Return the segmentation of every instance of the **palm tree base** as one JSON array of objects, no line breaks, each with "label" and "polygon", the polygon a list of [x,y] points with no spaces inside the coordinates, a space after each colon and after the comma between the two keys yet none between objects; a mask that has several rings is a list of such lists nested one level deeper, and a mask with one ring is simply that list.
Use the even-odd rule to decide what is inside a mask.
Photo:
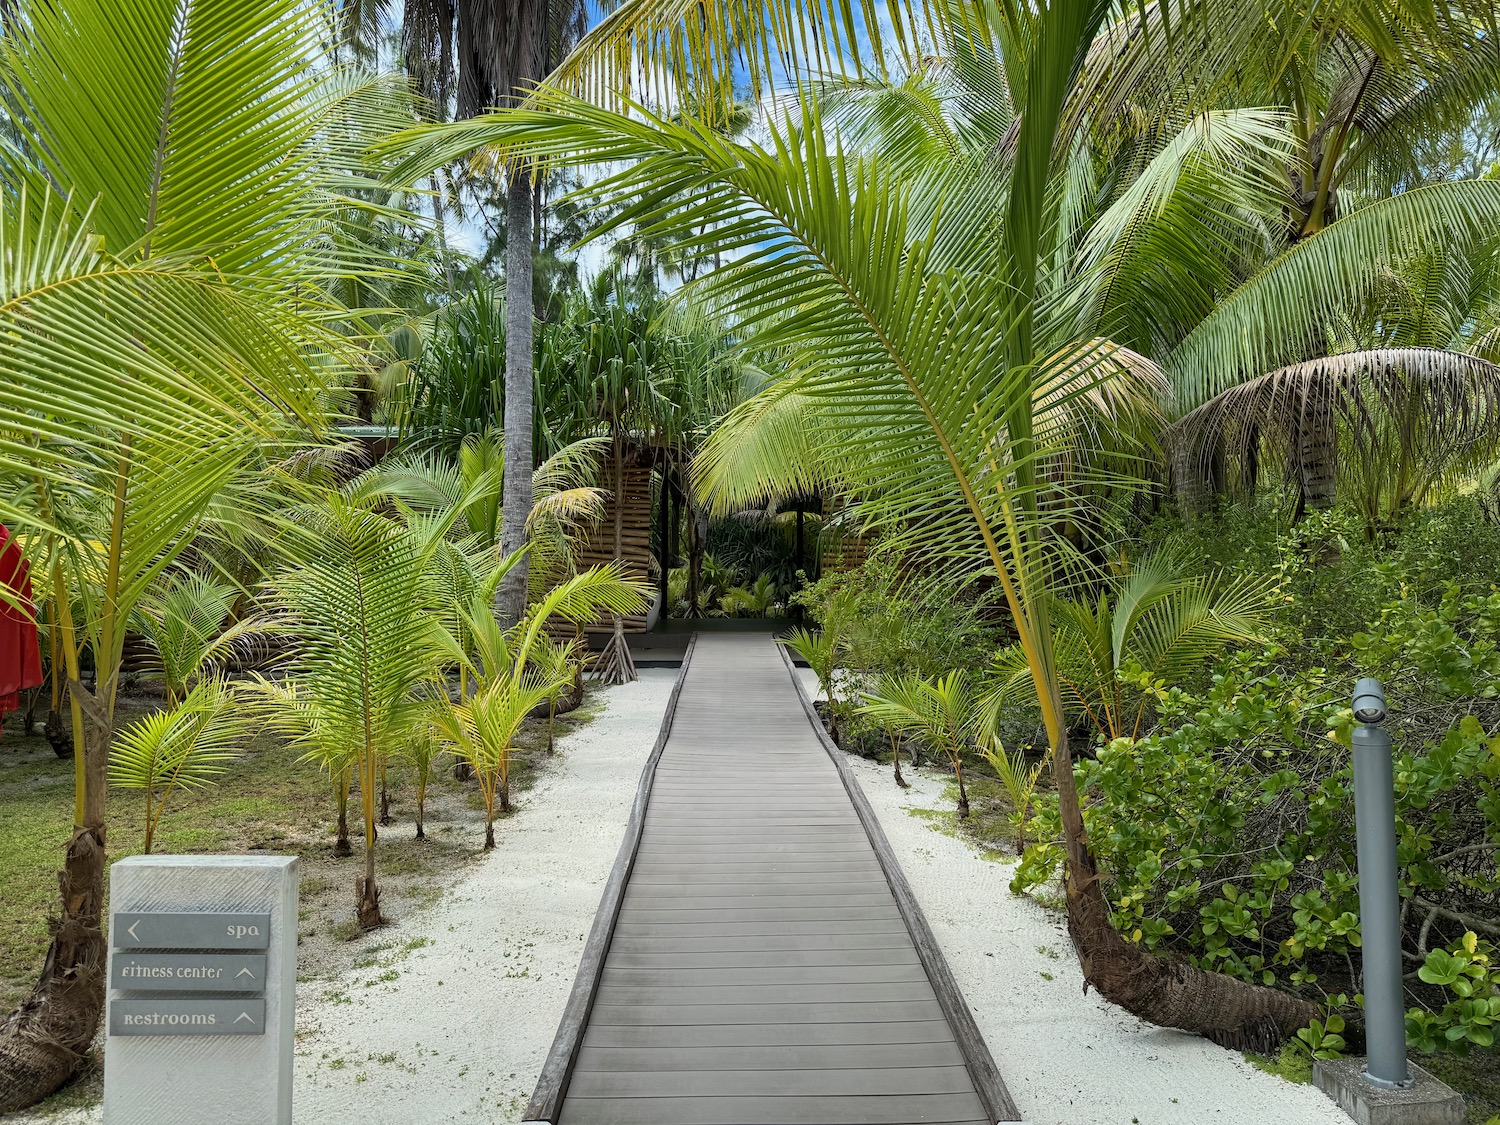
[{"label": "palm tree base", "polygon": [[1103,998],[1149,1023],[1195,1033],[1225,1048],[1271,1054],[1321,1014],[1316,1005],[1279,990],[1250,984],[1225,975],[1202,970],[1180,959],[1155,956],[1138,945],[1125,940],[1114,927],[1095,873],[1080,879],[1070,870],[1066,883],[1069,931],[1085,978],[1085,987],[1093,986]]},{"label": "palm tree base", "polygon": [[369,931],[384,925],[385,921],[379,908],[380,890],[374,880],[362,876],[357,879],[356,889],[358,898],[357,913],[357,921],[362,930]]},{"label": "palm tree base", "polygon": [[95,1038],[104,1006],[105,943],[100,924],[105,852],[102,833],[78,828],[69,844],[64,870],[60,875],[64,912],[56,926],[39,981],[24,1003],[0,1025],[0,1115],[35,1104],[58,1089],[71,1077]]}]

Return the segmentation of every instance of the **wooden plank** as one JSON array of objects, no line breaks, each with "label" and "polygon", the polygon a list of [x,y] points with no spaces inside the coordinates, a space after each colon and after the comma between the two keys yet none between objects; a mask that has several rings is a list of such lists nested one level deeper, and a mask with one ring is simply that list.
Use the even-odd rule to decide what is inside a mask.
[{"label": "wooden plank", "polygon": [[954,1043],[951,1030],[943,1020],[935,1020],[891,1023],[773,1024],[742,1024],[709,1026],[675,1025],[599,1025],[590,1027],[585,1038],[585,1047],[739,1047],[777,1045],[792,1047],[935,1043]]},{"label": "wooden plank", "polygon": [[575,1072],[571,1095],[578,1098],[607,1097],[617,1098],[698,1097],[741,1098],[776,1092],[778,1097],[808,1096],[917,1095],[974,1093],[972,1084],[960,1058],[958,1065],[844,1069],[795,1066],[778,1070],[654,1070],[631,1072]]},{"label": "wooden plank", "polygon": [[620,957],[611,956],[604,973],[602,986],[654,989],[719,986],[791,986],[837,984],[911,983],[926,982],[925,971],[915,957],[908,962],[879,966],[863,961],[852,961],[847,964],[792,965],[781,963],[771,965],[749,966],[741,964],[694,968],[679,964],[651,967],[639,967],[622,964]]},{"label": "wooden plank", "polygon": [[720,1003],[698,1004],[606,1004],[601,1001],[594,1006],[590,1020],[601,1025],[713,1025],[743,1023],[893,1023],[942,1019],[943,1011],[934,999],[910,1001],[856,1001],[809,1004],[740,1004],[728,1006]]},{"label": "wooden plank", "polygon": [[659,1098],[571,1098],[561,1125],[671,1125],[690,1122],[696,1125],[870,1125],[892,1122],[932,1125],[986,1125],[983,1107],[973,1091],[964,1094],[839,1097]]},{"label": "wooden plank", "polygon": [[596,1047],[587,1045],[582,1049],[576,1072],[653,1072],[668,1064],[683,1069],[718,1071],[744,1070],[765,1071],[792,1069],[847,1069],[963,1065],[963,1055],[951,1038],[927,1043],[874,1044],[809,1046],[805,1045],[721,1046],[681,1045],[673,1049],[661,1047]]}]

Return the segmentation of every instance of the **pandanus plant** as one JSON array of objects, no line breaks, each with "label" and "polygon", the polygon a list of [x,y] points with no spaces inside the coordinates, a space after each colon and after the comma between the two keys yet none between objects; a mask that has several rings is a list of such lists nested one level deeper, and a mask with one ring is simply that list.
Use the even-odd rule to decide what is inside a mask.
[{"label": "pandanus plant", "polygon": [[617,565],[595,568],[566,580],[529,608],[518,624],[507,631],[492,616],[492,589],[515,562],[514,556],[503,564],[489,589],[480,589],[463,614],[470,649],[462,651],[456,638],[449,639],[477,686],[472,696],[454,702],[440,701],[428,709],[433,731],[450,752],[469,765],[478,780],[486,811],[485,851],[495,847],[494,822],[497,813],[511,812],[509,789],[514,742],[524,720],[571,681],[573,672],[566,661],[554,661],[547,653],[546,623],[555,616],[570,622],[590,621],[600,610],[618,614],[637,612],[645,606],[645,591],[640,584],[623,578]]}]

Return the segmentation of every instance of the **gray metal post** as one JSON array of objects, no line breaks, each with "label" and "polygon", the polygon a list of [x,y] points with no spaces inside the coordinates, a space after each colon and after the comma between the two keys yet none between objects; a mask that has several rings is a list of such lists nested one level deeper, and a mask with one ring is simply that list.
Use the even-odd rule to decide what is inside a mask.
[{"label": "gray metal post", "polygon": [[1391,736],[1378,725],[1386,719],[1386,705],[1380,681],[1367,677],[1356,684],[1353,709],[1359,724],[1352,734],[1367,1052],[1366,1079],[1383,1089],[1409,1086],[1405,1038],[1392,753]]}]

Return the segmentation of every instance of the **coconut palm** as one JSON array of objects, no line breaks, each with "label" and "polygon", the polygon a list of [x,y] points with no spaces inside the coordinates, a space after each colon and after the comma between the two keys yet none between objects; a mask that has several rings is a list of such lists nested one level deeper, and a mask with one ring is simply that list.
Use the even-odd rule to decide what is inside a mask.
[{"label": "coconut palm", "polygon": [[159,661],[167,704],[172,708],[185,696],[192,684],[233,638],[225,640],[226,627],[240,592],[236,587],[207,579],[189,570],[164,577],[140,603],[138,620]]},{"label": "coconut palm", "polygon": [[222,679],[201,679],[178,703],[139,720],[120,732],[110,749],[108,782],[117,788],[142,790],[144,797],[144,852],[150,854],[161,818],[173,793],[206,788],[225,772],[249,726],[248,718]]},{"label": "coconut palm", "polygon": [[[587,24],[587,7],[579,0],[523,0],[519,3],[498,3],[494,0],[407,0],[403,15],[403,55],[420,91],[445,111],[450,91],[456,89],[456,115],[468,118],[492,107],[515,104],[561,60]],[[527,522],[532,504],[534,341],[532,294],[535,173],[530,165],[511,165],[501,168],[507,181],[504,434],[511,456],[504,480],[501,553],[511,555],[525,546]],[[527,601],[528,564],[524,554],[496,593],[495,612],[507,626],[520,621]],[[460,64],[456,74],[453,62],[456,39]]]},{"label": "coconut palm", "polygon": [[816,631],[799,627],[782,639],[809,667],[817,678],[820,689],[828,702],[829,734],[838,743],[838,724],[840,705],[836,695],[838,662],[843,647],[834,629],[829,627]]},{"label": "coconut palm", "polygon": [[[1252,575],[1194,574],[1168,550],[1125,565],[1095,598],[1058,598],[1053,605],[1054,648],[1064,704],[1071,718],[1085,717],[1105,739],[1134,736],[1144,715],[1144,699],[1131,717],[1127,712],[1120,672],[1132,667],[1155,682],[1174,683],[1230,644],[1264,643],[1276,597],[1273,584]],[[996,696],[999,701],[1034,691],[1025,655],[1019,646],[1010,646],[997,654],[992,671],[998,680]]]},{"label": "coconut palm", "polygon": [[874,691],[865,694],[859,710],[889,728],[920,739],[947,758],[957,783],[957,815],[960,820],[969,818],[970,808],[963,770],[964,755],[972,753],[989,739],[987,718],[991,713],[984,705],[983,696],[967,672],[955,670],[931,679],[915,675],[883,676]]},{"label": "coconut palm", "polygon": [[457,655],[449,635],[427,610],[424,595],[429,564],[459,512],[455,509],[441,519],[406,522],[337,493],[296,512],[279,544],[288,564],[271,579],[267,627],[296,639],[296,648],[285,667],[285,681],[256,680],[268,724],[284,732],[337,779],[350,775],[358,782],[364,830],[364,867],[355,887],[358,923],[367,930],[383,924],[376,868],[377,793],[383,766],[422,732],[430,698],[441,690],[441,668]]},{"label": "coconut palm", "polygon": [[[144,594],[187,547],[216,494],[300,425],[319,424],[325,387],[338,380],[343,346],[322,323],[321,284],[341,267],[320,234],[350,179],[335,176],[352,130],[368,125],[388,88],[312,62],[325,13],[301,0],[82,0],[70,4],[21,3],[0,49],[0,88],[10,139],[0,152],[0,367],[0,475],[12,483],[0,519],[26,537],[33,574],[54,600],[77,758],[74,833],[68,844],[59,920],[37,990],[0,1029],[0,1113],[29,1104],[64,1082],[92,1042],[103,1003],[102,905],[107,764],[125,627]],[[87,646],[98,679],[83,687],[78,653]],[[129,27],[130,50],[121,51],[120,28]]]},{"label": "coconut palm", "polygon": [[[466,611],[466,632],[474,647],[464,656],[477,688],[472,696],[455,703],[442,700],[429,709],[433,729],[451,752],[470,766],[478,779],[486,810],[485,851],[495,847],[493,823],[497,813],[510,813],[509,784],[514,740],[525,718],[573,679],[567,663],[551,659],[543,630],[551,617],[579,623],[589,620],[601,609],[624,614],[644,609],[644,591],[612,565],[572,576],[530,607],[519,623],[507,631],[494,620],[487,591],[481,590]],[[509,558],[504,565],[508,570],[516,561]]]}]

